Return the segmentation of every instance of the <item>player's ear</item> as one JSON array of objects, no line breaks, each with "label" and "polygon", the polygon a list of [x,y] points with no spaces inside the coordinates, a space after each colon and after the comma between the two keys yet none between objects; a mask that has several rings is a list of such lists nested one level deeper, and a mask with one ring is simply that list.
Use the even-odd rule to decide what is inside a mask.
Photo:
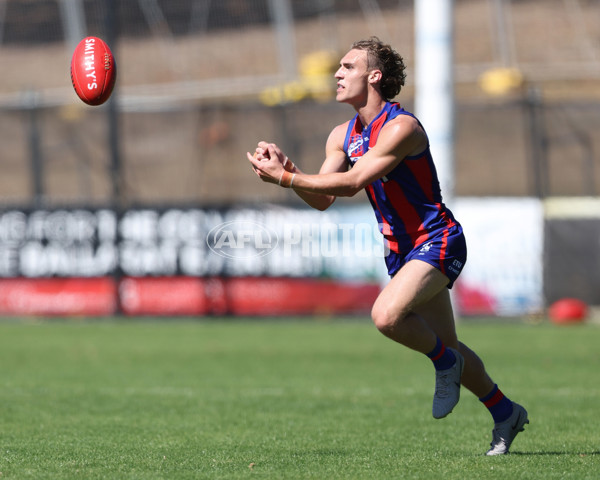
[{"label": "player's ear", "polygon": [[374,69],[369,72],[369,74],[368,79],[369,83],[374,84],[380,82],[382,77],[382,73],[379,69]]}]

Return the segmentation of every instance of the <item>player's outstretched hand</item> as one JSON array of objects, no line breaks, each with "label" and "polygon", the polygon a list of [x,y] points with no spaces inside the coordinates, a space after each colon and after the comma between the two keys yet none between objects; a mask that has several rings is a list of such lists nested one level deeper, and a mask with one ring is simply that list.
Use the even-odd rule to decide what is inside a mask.
[{"label": "player's outstretched hand", "polygon": [[281,184],[281,179],[285,171],[284,163],[287,163],[287,157],[275,144],[261,141],[256,149],[254,154],[247,153],[247,157],[251,164],[254,171],[261,180],[270,183]]}]

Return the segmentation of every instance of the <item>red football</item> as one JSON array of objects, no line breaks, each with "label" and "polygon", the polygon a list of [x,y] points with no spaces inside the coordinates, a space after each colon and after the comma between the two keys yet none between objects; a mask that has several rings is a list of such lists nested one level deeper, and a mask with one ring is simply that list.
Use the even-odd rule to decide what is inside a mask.
[{"label": "red football", "polygon": [[71,60],[71,78],[74,89],[81,100],[90,105],[100,105],[107,101],[113,90],[116,79],[116,64],[112,52],[106,43],[100,38],[91,36],[83,39],[76,47]]}]

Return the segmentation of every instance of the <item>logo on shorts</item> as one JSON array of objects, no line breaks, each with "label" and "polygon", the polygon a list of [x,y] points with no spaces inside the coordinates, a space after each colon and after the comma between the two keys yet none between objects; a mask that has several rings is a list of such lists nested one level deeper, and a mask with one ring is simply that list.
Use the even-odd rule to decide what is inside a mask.
[{"label": "logo on shorts", "polygon": [[428,252],[430,251],[433,242],[429,242],[425,244],[420,248],[418,256],[419,255],[424,255]]},{"label": "logo on shorts", "polygon": [[448,269],[452,272],[457,275],[460,274],[460,270],[461,271],[464,264],[460,261],[455,259],[449,267],[448,265]]}]

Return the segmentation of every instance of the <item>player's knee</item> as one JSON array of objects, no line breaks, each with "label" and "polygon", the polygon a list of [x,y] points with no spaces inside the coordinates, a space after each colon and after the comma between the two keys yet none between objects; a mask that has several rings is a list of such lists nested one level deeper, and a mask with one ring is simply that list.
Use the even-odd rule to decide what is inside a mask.
[{"label": "player's knee", "polygon": [[396,331],[404,316],[403,313],[393,312],[388,308],[383,307],[376,304],[373,307],[371,313],[372,320],[378,330],[383,334],[389,337]]}]

